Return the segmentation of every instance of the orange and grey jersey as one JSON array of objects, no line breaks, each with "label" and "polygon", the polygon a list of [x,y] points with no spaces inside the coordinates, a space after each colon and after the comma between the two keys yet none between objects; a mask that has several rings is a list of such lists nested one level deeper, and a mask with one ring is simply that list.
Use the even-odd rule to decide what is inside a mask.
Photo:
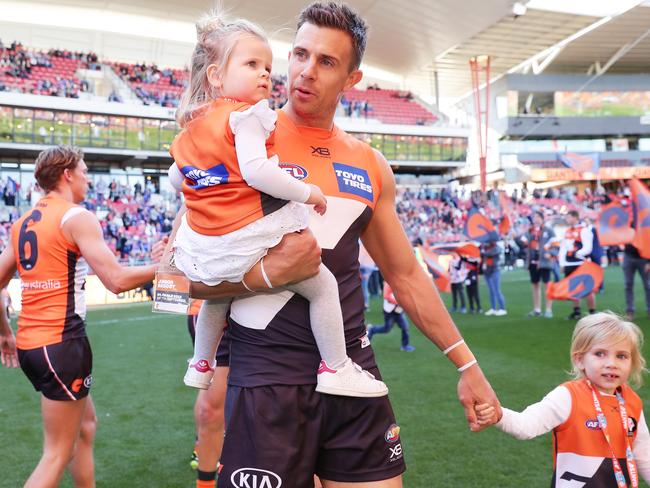
[{"label": "orange and grey jersey", "polygon": [[[348,352],[352,359],[366,369],[375,367],[375,360],[365,334],[363,310],[364,303],[359,270],[359,239],[372,217],[381,189],[381,174],[375,154],[369,146],[335,127],[331,130],[295,126],[283,111],[279,111],[273,151],[279,156],[280,167],[296,178],[319,186],[327,197],[328,207],[324,217],[311,212],[310,226],[322,250],[322,261],[337,278]],[[315,383],[320,356],[310,327],[309,314],[309,301],[287,290],[271,294],[260,294],[235,300],[231,308],[231,361],[230,384],[249,387],[273,384],[299,385]]]},{"label": "orange and grey jersey", "polygon": [[62,227],[66,220],[79,212],[86,212],[83,208],[59,197],[47,196],[39,201],[34,208],[26,213],[12,226],[11,237],[16,259],[16,264],[21,281],[22,297],[22,308],[18,318],[17,347],[21,349],[31,349],[57,343],[65,340],[86,336],[84,319],[86,312],[84,289],[87,266],[77,246],[67,240],[62,231]]},{"label": "orange and grey jersey", "polygon": [[172,144],[170,152],[181,172],[185,177],[182,188],[187,208],[187,221],[192,230],[203,235],[224,235],[239,229],[283,207],[288,202],[260,192],[253,188],[244,180],[238,163],[233,134],[229,122],[231,112],[246,110],[250,105],[221,97],[209,105],[206,110],[189,123],[176,137]]},{"label": "orange and grey jersey", "polygon": [[[571,395],[571,412],[567,420],[553,430],[554,468],[552,487],[587,486],[597,488],[615,487],[613,464],[611,458],[611,452],[598,423],[591,390],[585,380],[567,382],[562,385],[568,389]],[[622,428],[617,397],[601,395],[601,406],[606,417],[613,448],[629,484],[626,459],[626,444],[625,437],[629,436],[630,445],[633,445],[637,435],[637,426],[642,414],[642,400],[629,386],[623,385],[623,396],[628,417],[628,425],[626,433]]]}]

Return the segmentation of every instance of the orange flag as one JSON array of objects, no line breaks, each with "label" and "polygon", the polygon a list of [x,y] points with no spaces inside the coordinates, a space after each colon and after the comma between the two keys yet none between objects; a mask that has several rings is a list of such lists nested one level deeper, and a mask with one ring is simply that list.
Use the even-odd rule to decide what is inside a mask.
[{"label": "orange flag", "polygon": [[423,259],[433,276],[434,282],[440,292],[450,293],[451,291],[450,279],[448,273],[438,262],[437,254],[426,250],[420,245],[420,252]]},{"label": "orange flag", "polygon": [[630,182],[630,188],[632,193],[633,227],[635,231],[635,235],[632,244],[638,249],[641,256],[646,259],[650,259],[650,190],[640,181],[634,177]]},{"label": "orange flag", "polygon": [[440,254],[445,254],[456,253],[461,256],[477,258],[480,258],[480,251],[479,247],[474,244],[466,242],[459,242],[461,243],[435,245],[431,250],[435,253]]},{"label": "orange flag", "polygon": [[499,236],[492,223],[489,218],[479,212],[476,207],[472,207],[468,213],[468,217],[464,229],[464,233],[468,239],[474,240],[482,243],[484,242],[495,241],[499,240]]},{"label": "orange flag", "polygon": [[604,274],[603,269],[598,265],[590,261],[582,264],[571,275],[556,283],[549,283],[547,289],[547,298],[550,300],[563,300],[580,299],[585,298],[599,289],[602,283]]},{"label": "orange flag", "polygon": [[603,207],[596,221],[596,228],[598,233],[599,243],[603,246],[610,246],[631,243],[635,235],[635,231],[630,225],[630,216],[627,210],[618,202],[613,202]]}]

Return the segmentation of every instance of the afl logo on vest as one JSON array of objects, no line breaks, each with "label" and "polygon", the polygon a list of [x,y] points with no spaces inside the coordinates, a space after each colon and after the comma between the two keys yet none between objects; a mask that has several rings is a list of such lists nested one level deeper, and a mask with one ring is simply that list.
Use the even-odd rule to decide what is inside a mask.
[{"label": "afl logo on vest", "polygon": [[308,174],[307,170],[301,166],[291,163],[280,163],[279,166],[280,168],[291,176],[298,180],[302,180],[306,178]]}]

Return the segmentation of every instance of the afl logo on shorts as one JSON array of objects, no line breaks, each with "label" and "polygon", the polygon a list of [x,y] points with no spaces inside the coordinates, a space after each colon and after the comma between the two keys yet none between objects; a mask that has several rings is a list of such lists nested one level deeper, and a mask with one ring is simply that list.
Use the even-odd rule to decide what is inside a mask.
[{"label": "afl logo on shorts", "polygon": [[232,473],[231,478],[231,482],[235,488],[280,488],[282,485],[282,481],[279,475],[273,472],[255,468],[241,468]]},{"label": "afl logo on shorts", "polygon": [[83,383],[86,388],[90,388],[92,384],[92,375],[88,375],[84,380]]},{"label": "afl logo on shorts", "polygon": [[279,166],[280,168],[291,176],[298,180],[302,180],[306,178],[308,174],[307,170],[301,166],[291,163],[280,163]]},{"label": "afl logo on shorts", "polygon": [[599,423],[597,419],[590,419],[585,422],[585,425],[588,429],[593,430],[600,430],[600,428]]},{"label": "afl logo on shorts", "polygon": [[397,424],[392,424],[388,429],[385,434],[385,438],[386,442],[390,443],[394,443],[397,442],[399,438],[400,428]]}]

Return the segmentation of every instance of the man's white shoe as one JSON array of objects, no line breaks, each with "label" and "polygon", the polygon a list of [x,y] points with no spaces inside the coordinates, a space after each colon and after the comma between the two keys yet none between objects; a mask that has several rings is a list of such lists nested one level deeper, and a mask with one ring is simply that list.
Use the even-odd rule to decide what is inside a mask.
[{"label": "man's white shoe", "polygon": [[212,381],[214,373],[214,367],[211,367],[207,360],[202,359],[194,363],[192,363],[190,359],[184,379],[184,384],[191,387],[201,389],[208,389]]},{"label": "man's white shoe", "polygon": [[493,315],[496,315],[497,313],[498,312],[493,309],[489,309],[483,314],[487,316]]},{"label": "man's white shoe", "polygon": [[497,316],[502,316],[507,315],[507,311],[504,309],[499,309],[493,314]]},{"label": "man's white shoe", "polygon": [[348,358],[342,367],[336,369],[330,368],[324,360],[320,362],[317,378],[316,392],[342,396],[361,397],[380,397],[388,394],[388,389],[383,381],[378,380],[370,373],[365,370]]}]

